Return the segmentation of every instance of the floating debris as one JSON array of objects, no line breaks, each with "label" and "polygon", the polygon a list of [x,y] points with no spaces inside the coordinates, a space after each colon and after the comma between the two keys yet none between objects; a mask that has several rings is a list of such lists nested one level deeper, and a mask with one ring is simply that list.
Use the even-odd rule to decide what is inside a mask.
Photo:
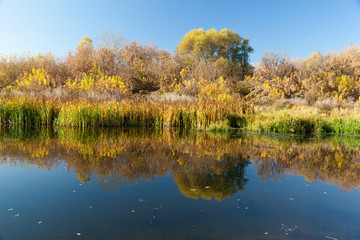
[{"label": "floating debris", "polygon": [[144,202],[144,199],[141,198],[137,201],[141,202]]},{"label": "floating debris", "polygon": [[297,229],[299,227],[297,226],[293,226],[282,224],[281,228],[280,230],[284,232],[284,235],[288,236],[289,234],[290,233]]},{"label": "floating debris", "polygon": [[89,208],[92,209],[94,207],[90,205]]},{"label": "floating debris", "polygon": [[131,210],[131,213],[135,213],[135,210]]},{"label": "floating debris", "polygon": [[38,224],[42,224],[42,221],[39,221]]},{"label": "floating debris", "polygon": [[16,217],[20,216],[19,212],[18,214],[14,215],[14,217]]},{"label": "floating debris", "polygon": [[211,186],[206,186],[205,189],[209,189],[210,187]]},{"label": "floating debris", "polygon": [[249,209],[247,208],[249,207],[245,207],[245,210]]},{"label": "floating debris", "polygon": [[328,192],[324,192],[325,196],[327,193]]},{"label": "floating debris", "polygon": [[7,210],[9,211],[13,211],[15,209],[11,208],[9,209]]},{"label": "floating debris", "polygon": [[293,201],[295,199],[293,198],[289,198],[289,200]]},{"label": "floating debris", "polygon": [[264,232],[265,236],[266,235],[270,234],[268,232]]},{"label": "floating debris", "polygon": [[77,236],[81,236],[81,233],[77,233]]},{"label": "floating debris", "polygon": [[334,240],[338,240],[338,239],[333,237],[327,236],[323,236],[326,238]]},{"label": "floating debris", "polygon": [[73,190],[74,193],[77,191]]}]

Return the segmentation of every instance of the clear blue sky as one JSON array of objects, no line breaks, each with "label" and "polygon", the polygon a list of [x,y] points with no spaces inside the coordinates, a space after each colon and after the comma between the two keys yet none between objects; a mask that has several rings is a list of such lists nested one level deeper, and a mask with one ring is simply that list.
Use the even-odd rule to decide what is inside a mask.
[{"label": "clear blue sky", "polygon": [[196,0],[181,0],[176,1],[166,0],[124,0],[120,1],[62,0],[0,0],[0,54],[30,52],[36,54],[40,52],[51,52],[64,57],[69,50],[73,50],[84,35],[94,38],[109,30],[121,30],[125,38],[143,43],[156,43],[159,48],[173,51],[186,33],[190,30],[197,28],[207,29],[212,28],[220,29],[227,28],[235,31],[245,38],[250,38],[250,44],[255,50],[251,57],[251,62],[257,63],[265,51],[286,52],[293,57],[305,57],[315,51],[330,52],[342,49],[352,43],[360,45],[360,0],[239,0],[230,1]]}]

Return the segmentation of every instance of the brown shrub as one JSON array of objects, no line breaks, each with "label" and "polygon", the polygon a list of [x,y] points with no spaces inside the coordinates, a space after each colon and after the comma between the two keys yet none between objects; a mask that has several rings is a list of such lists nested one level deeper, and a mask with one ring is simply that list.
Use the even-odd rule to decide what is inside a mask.
[{"label": "brown shrub", "polygon": [[94,49],[91,38],[85,37],[84,37],[82,41],[78,44],[76,51],[72,53],[70,52],[65,62],[65,65],[68,73],[73,79],[80,78],[82,77],[83,73],[88,73],[93,67],[95,62],[94,61]]}]

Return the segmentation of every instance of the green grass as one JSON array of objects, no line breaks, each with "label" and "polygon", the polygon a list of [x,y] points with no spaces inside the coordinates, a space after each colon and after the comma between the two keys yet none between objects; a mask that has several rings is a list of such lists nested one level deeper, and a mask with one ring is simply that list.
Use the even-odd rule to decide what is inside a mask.
[{"label": "green grass", "polygon": [[320,112],[313,108],[306,107],[290,109],[268,109],[255,111],[242,100],[226,101],[196,101],[189,103],[126,100],[115,102],[65,102],[47,101],[35,99],[15,98],[0,101],[0,125],[9,126],[28,126],[32,127],[47,126],[80,128],[82,129],[102,127],[141,127],[162,129],[166,127],[187,130],[193,129],[228,132],[232,129],[237,128],[260,133],[267,133],[318,134],[332,133],[354,135],[360,135],[360,115],[354,111],[346,112],[332,111],[325,113]]},{"label": "green grass", "polygon": [[31,99],[15,98],[0,102],[0,121],[1,125],[17,126],[40,126],[49,125],[61,127],[71,127],[83,129],[97,127],[128,127],[133,126],[151,128],[162,128],[167,127],[187,130],[192,129],[206,129],[210,127],[227,124],[220,129],[227,129],[227,127],[237,127],[241,126],[246,118],[245,116],[251,107],[247,106],[243,100],[228,101],[224,102],[220,101],[206,101],[200,100],[189,103],[145,101],[125,100],[118,102],[66,102],[64,103],[52,101],[47,102],[35,99]]}]

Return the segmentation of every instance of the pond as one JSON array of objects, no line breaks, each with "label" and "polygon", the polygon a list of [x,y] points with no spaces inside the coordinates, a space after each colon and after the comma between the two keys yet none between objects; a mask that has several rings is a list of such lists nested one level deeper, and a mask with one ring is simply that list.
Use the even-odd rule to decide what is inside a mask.
[{"label": "pond", "polygon": [[87,131],[72,129],[0,129],[0,189],[2,196],[0,200],[0,240],[73,239],[270,239],[360,239],[360,192],[360,138],[348,136],[306,137],[267,135],[253,135],[241,133],[221,134],[205,132],[147,131],[143,129],[94,129]]}]

